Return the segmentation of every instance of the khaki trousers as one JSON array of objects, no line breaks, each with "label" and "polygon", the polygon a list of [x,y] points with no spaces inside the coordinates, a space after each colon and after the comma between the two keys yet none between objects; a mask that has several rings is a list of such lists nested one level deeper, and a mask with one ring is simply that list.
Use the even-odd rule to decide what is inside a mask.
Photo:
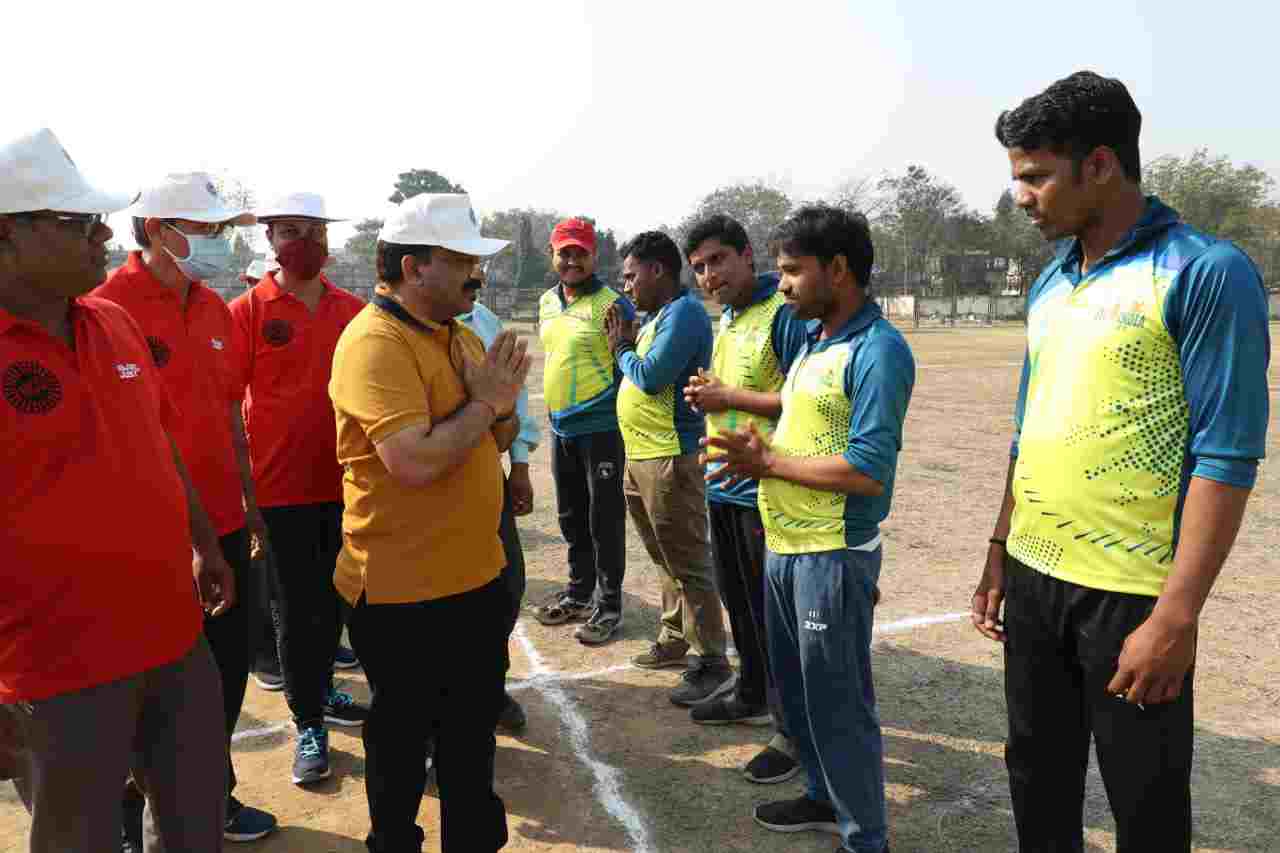
[{"label": "khaki trousers", "polygon": [[710,663],[725,662],[726,630],[710,557],[704,475],[704,467],[699,463],[697,453],[649,460],[627,460],[624,492],[630,515],[651,558],[664,572],[662,595],[663,608],[658,644],[685,642],[693,654]]}]

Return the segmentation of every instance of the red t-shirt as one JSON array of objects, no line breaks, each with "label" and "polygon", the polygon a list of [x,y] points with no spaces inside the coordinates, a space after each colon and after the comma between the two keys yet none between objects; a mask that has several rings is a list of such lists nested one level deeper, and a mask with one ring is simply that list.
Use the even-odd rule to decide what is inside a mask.
[{"label": "red t-shirt", "polygon": [[258,505],[268,507],[342,501],[342,470],[337,462],[335,414],[327,391],[336,343],[345,327],[364,306],[364,301],[320,278],[326,289],[313,313],[295,296],[280,289],[271,271],[250,291],[236,298],[230,305],[235,331],[234,353],[239,363],[239,386],[247,389],[244,408]]},{"label": "red t-shirt", "polygon": [[185,308],[176,293],[156,279],[147,268],[140,253],[135,252],[90,295],[112,300],[126,309],[142,329],[168,396],[179,413],[172,435],[178,445],[196,492],[220,537],[245,527],[242,487],[232,439],[231,410],[241,400],[242,390],[237,383],[231,313],[222,298],[201,283],[191,284]]},{"label": "red t-shirt", "polygon": [[189,651],[203,626],[192,578],[190,531],[185,491],[176,470],[166,428],[175,419],[145,339],[125,310],[108,301],[84,296],[72,302],[70,317],[76,346],[74,351],[36,324],[0,310],[0,526],[0,703],[34,701],[108,682],[175,661]]}]

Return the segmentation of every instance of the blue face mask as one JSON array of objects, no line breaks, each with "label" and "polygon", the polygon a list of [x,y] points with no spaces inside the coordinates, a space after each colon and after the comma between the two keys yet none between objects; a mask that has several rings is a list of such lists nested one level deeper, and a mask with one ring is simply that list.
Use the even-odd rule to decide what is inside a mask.
[{"label": "blue face mask", "polygon": [[164,250],[168,253],[185,277],[192,281],[203,281],[224,273],[231,267],[232,251],[229,241],[220,237],[206,237],[184,234],[172,225],[168,226],[185,238],[189,247],[189,253],[186,258],[181,258],[166,248]]}]

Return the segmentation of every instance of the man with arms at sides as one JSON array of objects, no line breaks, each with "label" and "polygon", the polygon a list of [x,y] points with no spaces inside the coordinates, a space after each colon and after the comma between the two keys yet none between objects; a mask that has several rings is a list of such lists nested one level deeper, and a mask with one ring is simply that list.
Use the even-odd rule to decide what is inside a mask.
[{"label": "man with arms at sides", "polygon": [[870,648],[876,585],[882,560],[880,524],[889,513],[907,409],[914,383],[914,360],[906,342],[868,295],[874,252],[866,217],[823,205],[802,207],[778,227],[773,242],[781,275],[780,290],[799,317],[811,322],[804,347],[794,360],[782,390],[782,413],[772,439],[766,440],[754,424],[708,440],[710,460],[726,463],[706,475],[711,481],[750,478],[759,481],[759,506],[766,533],[766,634],[786,725],[808,779],[804,797],[758,805],[754,819],[775,832],[822,831],[841,836],[840,852],[879,853],[888,849],[882,740],[872,680]]},{"label": "man with arms at sides", "polygon": [[[708,437],[725,434],[753,422],[766,440],[772,435],[781,411],[781,390],[790,364],[806,341],[806,326],[778,290],[777,273],[756,275],[752,246],[742,225],[725,214],[715,214],[693,225],[686,239],[686,255],[701,287],[722,306],[719,332],[715,341],[711,370],[693,377],[683,392],[690,405],[706,413]],[[719,592],[727,609],[740,662],[735,694],[692,709],[693,722],[709,725],[775,725],[779,728],[771,742],[742,769],[747,780],[759,783],[777,783],[792,778],[800,769],[785,729],[773,675],[768,666],[764,600],[765,535],[757,503],[757,481],[743,478],[730,485],[720,480],[707,485],[710,536]]]},{"label": "man with arms at sides", "polygon": [[433,739],[441,813],[441,849],[447,853],[492,853],[507,843],[505,806],[493,789],[496,727],[502,706],[511,599],[500,575],[505,559],[499,535],[503,485],[500,454],[517,436],[516,400],[530,367],[525,342],[501,332],[486,353],[480,338],[455,318],[472,308],[466,284],[477,259],[501,251],[507,241],[482,238],[467,195],[420,194],[404,201],[383,225],[376,248],[379,280],[374,299],[344,332],[335,355],[331,393],[337,421],[339,458],[344,466],[344,541],[334,581],[352,610],[349,632],[374,694],[364,734],[366,784],[372,827],[366,843],[372,853],[419,853],[425,835],[416,823],[426,781],[426,760]]},{"label": "man with arms at sides", "polygon": [[[511,600],[508,640],[518,620],[526,584],[525,563],[516,518],[532,513],[534,494],[529,469],[529,458],[541,441],[541,432],[536,420],[528,414],[528,389],[522,386],[516,404],[519,432],[509,448],[510,472],[504,482],[503,505],[499,534],[503,545],[506,563],[501,575]],[[484,285],[484,267],[477,262],[465,287],[472,308],[456,318],[480,337],[487,349],[504,329],[498,316],[477,300]],[[519,733],[526,728],[526,717],[521,704],[507,692],[498,728],[508,733]],[[505,669],[510,670],[509,648]]]},{"label": "man with arms at sides", "polygon": [[1067,240],[1029,291],[1028,347],[1015,413],[1015,433],[1005,495],[972,605],[975,628],[1004,645],[1009,738],[1006,752],[1015,821],[1022,851],[1081,851],[1083,799],[1091,736],[1115,819],[1117,851],[1190,851],[1194,660],[1200,613],[1236,537],[1266,444],[1269,340],[1266,294],[1254,265],[1237,247],[1194,230],[1140,185],[1140,112],[1122,82],[1079,71],[998,117],[995,134],[1008,153],[1018,203],[1049,240]]},{"label": "man with arms at sides", "polygon": [[[228,786],[226,840],[253,841],[271,832],[277,823],[272,815],[244,805],[232,795],[236,782],[229,741],[241,713],[251,662],[251,618],[256,580],[250,573],[250,535],[266,542],[266,528],[256,502],[241,413],[242,391],[236,384],[231,314],[222,298],[201,282],[229,270],[230,244],[224,235],[227,228],[253,224],[252,214],[229,208],[218,195],[209,174],[174,173],[147,187],[127,213],[132,216],[134,239],[140,247],[90,295],[113,301],[128,311],[146,336],[158,375],[178,414],[173,434],[196,490],[219,537],[221,554],[235,572],[239,601],[220,616],[205,619],[204,631],[221,675],[226,727]],[[140,844],[141,799],[131,791],[125,802],[125,835]]]},{"label": "man with arms at sides", "polygon": [[733,672],[727,661],[725,627],[711,567],[707,535],[704,470],[699,460],[699,443],[704,434],[703,414],[690,406],[681,392],[690,379],[709,366],[712,343],[711,323],[699,298],[679,283],[682,262],[679,248],[664,232],[642,232],[622,247],[624,289],[647,319],[637,336],[631,318],[612,305],[605,316],[611,349],[624,377],[618,395],[618,417],[628,455],[623,488],[632,520],[653,561],[662,569],[662,609],[658,637],[649,651],[633,659],[634,664],[649,669],[684,665],[687,653],[693,651],[679,686],[669,695],[672,702],[686,707],[709,701],[733,689]]},{"label": "man with arms at sides", "polygon": [[544,626],[585,619],[574,634],[583,644],[596,645],[607,642],[621,625],[625,553],[626,507],[621,484],[625,453],[616,412],[616,399],[621,373],[614,364],[604,323],[605,312],[616,303],[626,320],[635,319],[630,302],[594,275],[597,247],[594,226],[584,219],[574,218],[557,223],[551,234],[552,267],[561,280],[542,296],[539,307],[539,330],[546,356],[544,367],[544,395],[553,435],[552,466],[561,529],[568,545],[569,581],[565,589],[533,612]]},{"label": "man with arms at sides", "polygon": [[227,754],[218,671],[201,630],[201,606],[214,619],[235,604],[235,579],[174,442],[177,417],[138,325],[115,303],[85,295],[106,278],[106,214],[127,207],[127,198],[99,192],[88,184],[50,130],[43,130],[0,144],[0,386],[0,508],[5,519],[0,542],[0,755],[32,817],[27,849],[39,853],[109,850],[120,846],[121,783],[131,771],[147,794],[146,829],[148,849],[209,853],[222,849],[227,791]]},{"label": "man with arms at sides", "polygon": [[272,201],[257,212],[280,268],[266,272],[259,284],[230,303],[235,325],[240,387],[246,390],[244,410],[257,497],[269,532],[278,618],[278,644],[286,697],[298,734],[291,780],[300,785],[318,781],[330,776],[326,722],[347,726],[362,726],[368,711],[332,685],[332,667],[342,628],[341,601],[332,584],[333,569],[341,544],[342,470],[336,460],[336,444],[328,386],[334,350],[340,333],[364,305],[359,298],[334,286],[321,272],[328,255],[328,223],[338,220],[328,215],[323,198],[311,193],[293,193]]}]

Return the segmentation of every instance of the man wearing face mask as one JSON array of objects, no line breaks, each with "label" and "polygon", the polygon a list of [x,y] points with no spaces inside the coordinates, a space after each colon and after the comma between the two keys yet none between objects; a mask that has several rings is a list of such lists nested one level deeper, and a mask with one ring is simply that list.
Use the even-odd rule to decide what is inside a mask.
[{"label": "man wearing face mask", "polygon": [[[231,314],[221,297],[201,282],[229,269],[232,254],[225,233],[229,227],[253,224],[253,214],[226,206],[207,173],[174,173],[146,188],[128,212],[132,216],[134,237],[140,248],[91,295],[116,302],[133,316],[145,336],[159,377],[178,414],[172,432],[197,491],[219,537],[222,555],[235,572],[241,600],[218,617],[206,618],[203,629],[221,674],[227,738],[233,732],[243,704],[250,664],[250,616],[253,611],[250,572],[250,535],[266,541],[266,528],[256,502],[241,414],[241,394],[234,377]],[[228,792],[226,838],[237,842],[260,839],[276,827],[275,817],[244,805],[230,795],[236,784],[228,743]],[[141,797],[130,791],[125,800],[125,837],[135,840],[141,833]]]},{"label": "man wearing face mask", "polygon": [[365,303],[335,286],[320,272],[328,257],[327,224],[338,220],[328,215],[323,198],[312,193],[295,193],[276,200],[257,212],[281,269],[266,272],[258,284],[232,302],[240,387],[245,389],[245,417],[257,495],[271,539],[278,620],[278,641],[286,698],[299,735],[291,779],[297,784],[313,783],[330,776],[326,723],[361,727],[369,712],[333,686],[331,669],[341,630],[341,605],[331,578],[342,539],[342,470],[338,463],[332,410],[327,391],[333,355],[340,334]]},{"label": "man wearing face mask", "polygon": [[235,605],[235,578],[178,450],[179,419],[138,324],[120,306],[87,294],[106,278],[106,243],[112,236],[104,215],[127,207],[128,199],[92,188],[47,128],[0,144],[0,484],[0,680],[0,775],[12,777],[32,820],[25,849],[37,853],[110,850],[119,843],[120,785],[131,769],[147,793],[149,849],[214,853],[224,846],[227,762],[218,672],[201,629],[201,608],[214,617]]},{"label": "man wearing face mask", "polygon": [[[528,388],[522,388],[517,399],[516,412],[519,423],[519,432],[509,448],[510,472],[505,481],[502,513],[499,532],[507,563],[501,575],[511,601],[511,609],[507,633],[508,640],[517,622],[526,586],[525,562],[515,517],[531,514],[533,507],[533,488],[529,472],[529,456],[538,446],[542,435],[536,421],[528,414]],[[487,349],[504,329],[498,316],[477,300],[484,283],[484,269],[478,261],[464,287],[472,308],[456,318],[480,337]],[[517,700],[507,692],[498,726],[500,730],[510,733],[518,733],[526,727],[526,715]],[[505,668],[510,669],[509,654]]]}]

